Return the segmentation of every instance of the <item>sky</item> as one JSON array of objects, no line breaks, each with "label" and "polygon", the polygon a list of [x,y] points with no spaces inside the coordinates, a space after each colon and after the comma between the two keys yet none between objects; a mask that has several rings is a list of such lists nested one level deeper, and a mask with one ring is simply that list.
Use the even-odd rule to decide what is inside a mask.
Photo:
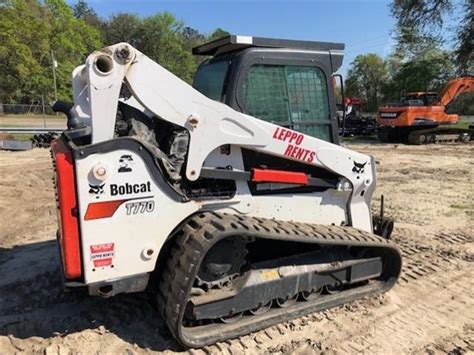
[{"label": "sky", "polygon": [[179,19],[183,20],[186,26],[192,27],[202,33],[210,33],[219,26],[232,34],[278,38],[335,42],[345,43],[346,47],[343,65],[339,72],[345,75],[349,65],[358,54],[375,53],[383,57],[390,53],[394,42],[391,38],[391,32],[394,27],[395,20],[391,17],[389,9],[390,0],[306,0],[292,1],[268,0],[258,1],[242,0],[238,1],[226,0],[155,0],[88,0],[89,5],[93,7],[100,17],[106,18],[116,13],[125,12],[135,13],[141,16],[148,16],[157,12],[168,11],[172,13]]}]

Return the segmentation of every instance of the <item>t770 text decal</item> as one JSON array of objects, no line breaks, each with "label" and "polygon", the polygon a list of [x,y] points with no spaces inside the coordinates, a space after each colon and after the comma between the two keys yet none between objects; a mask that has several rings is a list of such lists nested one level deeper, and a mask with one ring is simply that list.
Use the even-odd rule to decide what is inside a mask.
[{"label": "t770 text decal", "polygon": [[142,201],[130,202],[125,204],[126,210],[126,214],[129,215],[134,215],[138,214],[149,213],[153,211],[155,207],[155,204],[153,200],[150,200],[146,201]]}]

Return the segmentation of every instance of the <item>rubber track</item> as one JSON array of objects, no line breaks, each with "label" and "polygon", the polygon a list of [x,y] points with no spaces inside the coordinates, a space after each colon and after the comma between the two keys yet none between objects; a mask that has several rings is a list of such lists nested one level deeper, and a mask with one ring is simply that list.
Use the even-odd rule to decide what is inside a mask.
[{"label": "rubber track", "polygon": [[[191,217],[179,228],[175,231],[174,238],[166,264],[160,278],[157,296],[158,307],[170,330],[179,343],[188,348],[201,347],[220,341],[237,337],[292,319],[368,296],[388,291],[396,282],[401,272],[401,254],[397,247],[380,237],[351,227],[344,227],[296,223],[217,213],[201,213]],[[204,257],[210,248],[220,240],[233,235],[251,236],[258,238],[281,240],[329,245],[382,248],[390,258],[383,281],[375,282],[333,295],[328,295],[319,300],[308,302],[300,302],[289,308],[275,308],[262,315],[245,317],[233,324],[216,323],[204,326],[182,327],[184,312],[194,280]]]}]

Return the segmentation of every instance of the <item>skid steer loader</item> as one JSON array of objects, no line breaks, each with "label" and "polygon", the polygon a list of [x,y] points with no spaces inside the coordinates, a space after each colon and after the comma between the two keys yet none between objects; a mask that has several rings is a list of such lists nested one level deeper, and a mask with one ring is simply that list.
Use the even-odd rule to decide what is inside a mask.
[{"label": "skid steer loader", "polygon": [[374,158],[339,146],[332,75],[342,64],[342,44],[230,36],[194,49],[195,54],[210,56],[200,67],[195,78],[194,89],[129,44],[121,43],[94,52],[73,73],[74,104],[56,102],[54,109],[68,114],[68,129],[53,143],[52,151],[55,168],[59,227],[58,238],[66,287],[86,287],[91,295],[108,297],[125,292],[139,292],[154,284],[158,307],[172,334],[184,347],[198,347],[243,335],[297,317],[389,290],[397,280],[401,269],[401,252],[387,240],[391,230],[384,221],[375,228],[371,213],[371,200],[376,183]]}]

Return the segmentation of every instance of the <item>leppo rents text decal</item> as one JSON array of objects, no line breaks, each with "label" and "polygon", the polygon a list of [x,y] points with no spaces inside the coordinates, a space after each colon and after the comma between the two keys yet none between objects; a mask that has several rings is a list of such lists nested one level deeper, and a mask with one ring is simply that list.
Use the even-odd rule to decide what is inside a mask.
[{"label": "leppo rents text decal", "polygon": [[308,163],[312,163],[315,158],[315,151],[301,147],[301,145],[304,139],[304,134],[300,133],[281,127],[277,127],[274,132],[273,138],[281,141],[288,142],[288,144],[285,150],[284,155],[288,157],[304,161]]}]

